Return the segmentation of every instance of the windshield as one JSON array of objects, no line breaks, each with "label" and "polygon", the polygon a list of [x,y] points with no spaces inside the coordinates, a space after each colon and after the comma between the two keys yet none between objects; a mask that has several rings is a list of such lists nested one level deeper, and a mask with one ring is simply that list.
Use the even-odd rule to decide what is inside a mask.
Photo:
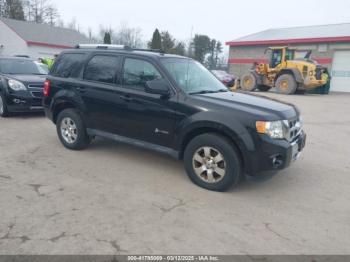
[{"label": "windshield", "polygon": [[180,88],[185,92],[189,94],[204,93],[224,92],[228,91],[226,87],[211,73],[203,66],[200,63],[190,59],[174,58],[162,58],[161,60],[163,64],[167,70],[174,79]]},{"label": "windshield", "polygon": [[33,61],[32,60],[12,59],[0,59],[0,72],[4,74],[27,74],[32,75],[30,74],[40,75],[44,75],[48,73],[48,71],[43,67],[37,64]]}]

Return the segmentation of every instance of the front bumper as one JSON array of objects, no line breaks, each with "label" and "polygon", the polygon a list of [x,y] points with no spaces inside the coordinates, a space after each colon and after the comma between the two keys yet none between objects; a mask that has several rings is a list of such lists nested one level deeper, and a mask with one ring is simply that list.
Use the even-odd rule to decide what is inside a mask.
[{"label": "front bumper", "polygon": [[6,97],[6,101],[7,107],[10,112],[34,112],[43,111],[42,101],[42,97],[34,97],[31,92],[27,91],[20,91],[22,92],[18,92],[7,94]]},{"label": "front bumper", "polygon": [[293,142],[289,142],[286,140],[278,140],[272,139],[265,135],[260,136],[260,141],[256,146],[256,150],[251,156],[249,163],[250,165],[247,169],[247,173],[250,175],[257,175],[260,173],[267,171],[276,171],[284,169],[288,167],[299,158],[300,155],[306,144],[306,135],[304,131],[301,131],[297,138]]},{"label": "front bumper", "polygon": [[306,79],[304,82],[304,86],[306,89],[310,89],[322,86],[326,84],[327,82],[326,80],[322,80],[310,79]]}]

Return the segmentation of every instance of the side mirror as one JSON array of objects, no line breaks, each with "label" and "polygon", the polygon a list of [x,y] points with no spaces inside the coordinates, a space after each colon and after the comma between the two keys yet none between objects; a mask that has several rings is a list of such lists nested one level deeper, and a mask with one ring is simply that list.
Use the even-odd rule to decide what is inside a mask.
[{"label": "side mirror", "polygon": [[155,94],[163,96],[169,96],[170,94],[170,88],[168,84],[162,79],[155,79],[157,80],[147,81],[146,83],[145,92],[152,94]]}]

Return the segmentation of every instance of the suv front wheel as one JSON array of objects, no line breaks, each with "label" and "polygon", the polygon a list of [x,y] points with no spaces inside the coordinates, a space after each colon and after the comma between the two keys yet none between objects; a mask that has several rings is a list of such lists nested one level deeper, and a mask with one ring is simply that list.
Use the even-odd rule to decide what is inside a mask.
[{"label": "suv front wheel", "polygon": [[72,109],[66,109],[59,113],[56,124],[57,133],[61,142],[66,148],[74,150],[80,150],[85,148],[90,144],[90,139],[86,132],[85,126],[81,116],[76,110]]},{"label": "suv front wheel", "polygon": [[225,191],[231,187],[237,185],[240,180],[242,168],[241,167],[241,162],[239,157],[232,142],[220,135],[210,133],[197,136],[187,145],[184,155],[184,160],[186,172],[192,181],[199,186],[214,191]]}]

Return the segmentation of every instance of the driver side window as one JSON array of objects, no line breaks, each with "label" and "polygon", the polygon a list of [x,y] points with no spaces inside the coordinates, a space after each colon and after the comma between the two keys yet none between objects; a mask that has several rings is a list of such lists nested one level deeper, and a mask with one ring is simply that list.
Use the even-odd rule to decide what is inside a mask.
[{"label": "driver side window", "polygon": [[275,50],[272,55],[271,67],[273,68],[280,64],[281,64],[282,60],[282,50]]},{"label": "driver side window", "polygon": [[150,63],[146,61],[139,59],[130,58],[126,58],[125,60],[123,74],[123,83],[124,87],[130,88],[134,88],[144,90],[146,82],[158,79],[162,79],[162,77],[158,70]]}]

